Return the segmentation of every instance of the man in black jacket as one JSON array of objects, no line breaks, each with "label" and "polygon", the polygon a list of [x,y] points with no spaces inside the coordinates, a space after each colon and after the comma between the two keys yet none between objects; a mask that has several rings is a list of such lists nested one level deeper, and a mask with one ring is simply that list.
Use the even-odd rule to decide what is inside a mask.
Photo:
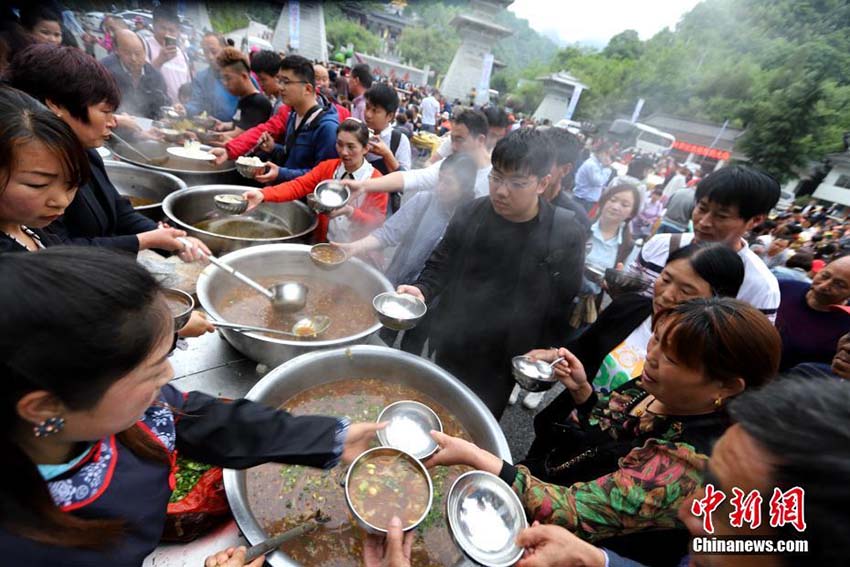
[{"label": "man in black jacket", "polygon": [[525,352],[535,344],[555,344],[566,335],[572,299],[579,289],[584,258],[584,231],[570,211],[552,206],[541,197],[548,184],[554,156],[543,134],[532,130],[519,130],[501,140],[493,150],[489,197],[478,199],[456,212],[441,242],[433,253],[415,285],[401,285],[398,291],[410,293],[430,303],[439,296],[440,300],[431,334],[437,353],[437,362],[471,388],[497,417],[502,414],[513,386],[510,368],[511,357]]},{"label": "man in black jacket", "polygon": [[166,86],[160,71],[145,61],[145,51],[143,41],[131,30],[121,30],[116,33],[116,52],[100,61],[113,77],[121,93],[121,112],[152,119],[159,118],[160,108],[171,104],[166,91]]}]

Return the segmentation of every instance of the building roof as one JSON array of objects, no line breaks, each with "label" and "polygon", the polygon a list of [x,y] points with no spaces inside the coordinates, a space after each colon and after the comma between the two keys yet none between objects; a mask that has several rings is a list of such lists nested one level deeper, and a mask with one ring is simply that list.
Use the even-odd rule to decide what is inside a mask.
[{"label": "building roof", "polygon": [[538,81],[546,82],[549,81],[563,84],[575,87],[576,86],[580,86],[585,90],[589,90],[588,86],[582,83],[575,77],[565,71],[559,71],[559,72],[537,77]]},{"label": "building roof", "polygon": [[458,14],[451,20],[450,24],[458,29],[465,27],[477,28],[497,38],[511,36],[514,32],[510,29],[495,23],[483,19],[478,17],[464,14]]},{"label": "building roof", "polygon": [[721,150],[731,152],[738,137],[742,135],[744,131],[740,129],[727,126],[724,130],[723,125],[689,118],[684,118],[662,113],[656,113],[641,122],[672,134],[679,140],[692,144],[708,147],[717,139],[714,148]]}]

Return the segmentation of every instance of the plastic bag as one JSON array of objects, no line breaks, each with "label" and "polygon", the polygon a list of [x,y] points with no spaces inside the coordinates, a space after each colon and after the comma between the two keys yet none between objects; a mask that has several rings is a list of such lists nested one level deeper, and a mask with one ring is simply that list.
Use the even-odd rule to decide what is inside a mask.
[{"label": "plastic bag", "polygon": [[[208,532],[216,525],[231,515],[223,484],[222,468],[218,467],[211,467],[202,473],[196,483],[188,491],[184,497],[168,504],[166,521],[162,541],[169,542],[189,542]],[[175,476],[181,468],[185,470],[196,469],[198,463],[178,458]]]}]

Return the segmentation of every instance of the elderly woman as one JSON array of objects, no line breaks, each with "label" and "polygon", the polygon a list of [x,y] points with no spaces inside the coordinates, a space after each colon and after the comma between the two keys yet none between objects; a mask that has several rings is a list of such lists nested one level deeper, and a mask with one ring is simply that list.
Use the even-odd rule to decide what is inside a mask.
[{"label": "elderly woman", "polygon": [[557,367],[557,375],[571,397],[577,418],[566,426],[574,431],[574,441],[547,462],[561,484],[547,484],[534,477],[526,466],[515,467],[466,441],[435,433],[441,448],[428,465],[466,464],[497,475],[507,482],[522,500],[530,519],[564,526],[583,539],[593,541],[654,529],[680,528],[675,514],[682,499],[696,490],[701,482],[701,471],[711,446],[729,425],[725,403],[748,388],[757,388],[773,378],[778,368],[781,344],[778,332],[764,315],[745,303],[729,298],[695,299],[663,311],[655,319],[642,376],[619,387],[608,401],[599,402],[582,363],[566,348],[558,351],[567,361]]},{"label": "elderly woman", "polygon": [[180,253],[184,260],[194,259],[192,250],[197,247],[209,254],[207,247],[197,239],[191,239],[196,246],[185,250],[178,238],[186,236],[185,232],[161,225],[136,212],[127,199],[121,196],[109,179],[103,161],[96,151],[109,137],[116,124],[114,113],[120,102],[120,94],[112,77],[105,67],[79,49],[46,45],[33,45],[15,56],[7,69],[6,80],[12,86],[36,98],[70,126],[85,148],[91,168],[91,180],[81,187],[76,197],[66,210],[63,217],[50,226],[50,230],[68,243],[110,247],[132,253],[145,249],[156,249]]}]

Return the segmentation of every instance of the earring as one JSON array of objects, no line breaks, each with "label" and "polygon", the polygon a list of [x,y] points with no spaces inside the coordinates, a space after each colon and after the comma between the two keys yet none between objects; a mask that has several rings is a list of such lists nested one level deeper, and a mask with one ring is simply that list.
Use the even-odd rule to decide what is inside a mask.
[{"label": "earring", "polygon": [[721,397],[719,397],[714,401],[714,405],[716,409],[719,409],[722,405],[722,401],[723,401]]},{"label": "earring", "polygon": [[64,427],[65,421],[63,417],[59,416],[55,416],[47,419],[38,424],[33,427],[33,432],[35,437],[39,438],[60,432]]}]

